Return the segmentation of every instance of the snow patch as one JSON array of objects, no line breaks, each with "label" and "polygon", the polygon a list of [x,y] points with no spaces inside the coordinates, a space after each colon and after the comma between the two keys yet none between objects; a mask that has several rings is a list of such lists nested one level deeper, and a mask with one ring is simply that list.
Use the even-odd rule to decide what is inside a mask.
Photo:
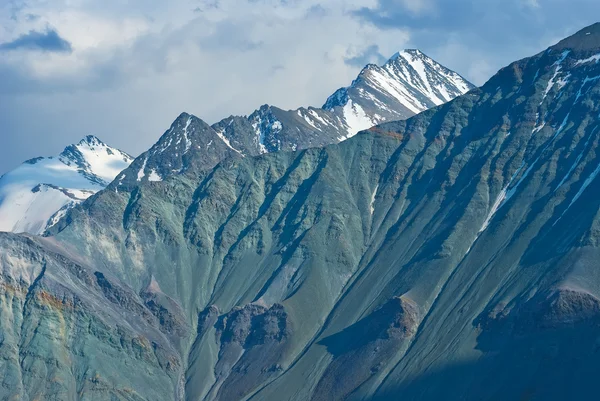
[{"label": "snow patch", "polygon": [[370,211],[371,215],[373,215],[375,210],[374,206],[376,197],[378,190],[379,184],[377,184],[372,194],[370,204]]},{"label": "snow patch", "polygon": [[252,125],[256,135],[255,139],[255,143],[258,145],[260,154],[263,154],[268,152],[264,144],[265,138],[265,134],[262,130],[260,126],[262,121],[260,118],[259,120],[252,123]]},{"label": "snow patch", "polygon": [[155,182],[157,182],[162,181],[162,177],[157,173],[155,169],[151,169],[150,173],[148,177],[148,181]]},{"label": "snow patch", "polygon": [[192,121],[192,117],[189,117],[184,128],[183,137],[184,135],[185,142],[186,144],[184,154],[188,152],[191,147],[192,144],[188,137],[188,129]]},{"label": "snow patch", "polygon": [[216,132],[218,137],[231,149],[238,153],[238,154],[242,154],[242,152],[232,146],[228,138],[226,136],[225,138],[224,131],[222,130],[217,130]]},{"label": "snow patch", "polygon": [[589,63],[591,62],[598,63],[600,60],[600,53],[599,53],[588,58],[576,61],[575,63],[576,67],[578,65]]},{"label": "snow patch", "polygon": [[371,128],[374,124],[370,117],[368,116],[360,105],[356,104],[350,99],[343,109],[343,113],[346,124],[348,128],[348,135],[343,139],[347,139],[355,135],[359,132],[366,129]]},{"label": "snow patch", "polygon": [[137,174],[137,181],[140,182],[145,176],[145,171],[148,160],[148,156],[145,157],[142,167],[140,169]]}]

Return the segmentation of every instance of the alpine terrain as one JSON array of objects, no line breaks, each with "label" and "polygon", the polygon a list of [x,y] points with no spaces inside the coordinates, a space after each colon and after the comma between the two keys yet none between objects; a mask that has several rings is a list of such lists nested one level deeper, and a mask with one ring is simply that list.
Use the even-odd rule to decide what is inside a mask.
[{"label": "alpine terrain", "polygon": [[211,126],[194,116],[183,112],[154,146],[135,160],[130,169],[118,175],[134,161],[129,155],[106,145],[90,135],[76,145],[69,146],[58,158],[33,158],[0,178],[0,231],[25,232],[41,235],[48,226],[55,224],[69,208],[105,187],[119,175],[118,186],[135,185],[139,182],[158,181],[189,168],[204,169],[213,167],[225,158],[256,155],[281,150],[296,150],[336,143],[380,122],[405,119],[417,113],[448,101],[472,89],[473,85],[417,50],[406,50],[397,54],[382,66],[367,65],[349,88],[342,88],[328,99],[323,109],[312,108],[287,111],[266,105],[245,117],[229,117]]},{"label": "alpine terrain", "polygon": [[322,108],[311,107],[288,111],[265,104],[248,116],[231,116],[211,126],[195,116],[184,113],[179,116],[170,128],[150,150],[139,157],[120,178],[121,186],[137,182],[156,181],[175,173],[180,173],[192,164],[197,168],[211,168],[227,156],[253,156],[276,151],[294,151],[337,143],[353,136],[358,132],[385,121],[403,120],[430,108],[444,103],[471,90],[474,86],[456,73],[449,70],[417,50],[406,50],[396,54],[382,66],[367,65],[349,87],[340,89],[330,96]]},{"label": "alpine terrain", "polygon": [[[0,233],[0,396],[5,399],[46,400],[441,400],[594,400],[600,391],[597,375],[600,353],[600,23],[583,30],[540,53],[503,68],[482,87],[403,121],[384,123],[343,141],[320,148],[298,143],[298,149],[251,156],[263,151],[244,148],[227,133],[184,114],[152,149],[141,156],[110,185],[73,208],[42,237]],[[401,53],[385,67],[368,67],[354,84],[329,100],[324,115],[342,116],[344,107],[367,110],[366,87],[407,60]],[[442,90],[430,82],[431,93],[442,103]],[[210,146],[218,147],[213,159],[202,161]],[[233,118],[231,122],[245,128],[250,119]],[[240,151],[245,157],[226,157]],[[386,106],[391,99],[377,98]]]},{"label": "alpine terrain", "polygon": [[55,224],[69,209],[105,187],[124,169],[133,161],[132,157],[122,151],[108,146],[93,136],[88,136],[77,144],[68,146],[58,157],[40,157],[26,161],[22,165],[0,177],[0,231],[25,232],[36,234],[42,234],[48,226]]}]

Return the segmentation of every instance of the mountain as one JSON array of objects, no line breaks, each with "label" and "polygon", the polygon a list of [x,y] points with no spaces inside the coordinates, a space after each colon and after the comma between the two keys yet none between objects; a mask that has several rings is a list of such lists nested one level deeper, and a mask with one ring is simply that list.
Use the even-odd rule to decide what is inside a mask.
[{"label": "mountain", "polygon": [[343,118],[350,136],[361,130],[366,129],[385,121],[403,120],[430,108],[440,105],[468,92],[475,87],[459,75],[443,66],[416,49],[409,49],[395,54],[384,66],[370,65],[364,68],[350,87],[340,89],[328,98],[323,108],[339,115]]},{"label": "mountain", "polygon": [[[201,163],[206,168],[211,168],[226,156],[253,156],[278,151],[294,151],[337,143],[353,136],[358,132],[385,121],[403,120],[418,113],[448,101],[471,90],[474,86],[456,73],[449,70],[417,50],[405,50],[395,55],[382,66],[367,65],[349,87],[340,89],[330,96],[322,108],[309,107],[292,110],[285,110],[265,104],[248,116],[230,116],[210,126],[200,119],[185,113],[179,116],[155,146],[148,152],[140,156],[123,177],[122,185],[130,185],[136,181],[146,182],[163,178],[174,173],[180,173],[187,168],[186,159]],[[189,132],[193,132],[194,139],[187,139]],[[194,141],[202,142],[201,146],[191,145]],[[163,156],[170,151],[170,156]]]},{"label": "mountain", "polygon": [[56,223],[70,208],[103,189],[124,169],[133,161],[132,157],[122,151],[108,146],[93,136],[88,136],[77,144],[68,146],[58,157],[40,157],[26,161],[22,165],[0,177],[0,231],[25,232],[36,234],[42,234],[47,227]]},{"label": "mountain", "polygon": [[173,175],[184,173],[188,169],[208,169],[213,167],[219,162],[227,158],[240,155],[221,135],[205,122],[194,116],[183,112],[174,122],[168,131],[164,133],[156,144],[136,158],[127,169],[122,172],[111,186],[121,190],[133,187],[142,182],[156,182]]},{"label": "mountain", "polygon": [[231,116],[211,126],[194,116],[183,112],[152,148],[134,160],[124,152],[109,147],[93,136],[87,137],[78,144],[69,146],[58,158],[39,158],[30,160],[0,179],[0,231],[25,232],[41,235],[48,225],[53,225],[74,205],[107,186],[117,175],[116,188],[125,189],[143,182],[159,181],[168,176],[181,173],[190,168],[212,168],[224,158],[255,155],[282,150],[297,150],[312,147],[320,147],[343,140],[382,121],[404,119],[426,109],[447,101],[473,88],[467,81],[416,50],[408,50],[397,54],[382,66],[367,65],[350,87],[341,89],[328,99],[323,109],[312,108],[289,111],[266,105],[246,117]]},{"label": "mountain", "polygon": [[360,131],[386,121],[403,120],[430,108],[444,103],[471,90],[475,87],[459,75],[441,65],[418,50],[406,50],[396,54],[382,66],[367,65],[349,87],[339,89],[329,98],[321,108],[300,108],[296,110],[285,111],[273,106],[265,105],[247,117],[230,117],[212,126],[218,131],[237,149],[247,155],[255,155],[282,150],[292,151],[312,147],[319,147],[344,140],[353,136]]},{"label": "mountain", "polygon": [[42,237],[0,233],[0,301],[2,398],[32,399],[157,400],[533,400],[596,399],[600,316],[600,196],[600,24],[593,25],[536,55],[504,67],[482,87],[404,121],[381,124],[340,143],[297,151],[227,158],[211,168],[197,161],[177,174],[117,187],[117,182],[72,210]]}]

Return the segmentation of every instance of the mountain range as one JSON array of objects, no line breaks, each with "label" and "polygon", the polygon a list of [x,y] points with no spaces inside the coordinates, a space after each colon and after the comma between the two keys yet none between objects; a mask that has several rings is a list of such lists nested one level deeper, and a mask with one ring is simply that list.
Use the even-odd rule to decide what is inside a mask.
[{"label": "mountain range", "polygon": [[337,143],[353,136],[358,132],[385,121],[403,120],[418,113],[446,102],[473,89],[473,85],[456,73],[444,67],[418,50],[406,50],[396,54],[381,66],[367,65],[349,87],[339,89],[329,97],[322,108],[309,107],[292,110],[283,110],[274,106],[263,105],[248,116],[230,116],[210,126],[195,116],[183,113],[177,118],[170,128],[151,149],[140,156],[122,176],[120,183],[126,185],[161,179],[190,167],[211,168],[226,157],[253,156],[278,151],[294,151]]},{"label": "mountain range", "polygon": [[[67,210],[108,185],[119,175],[118,185],[136,186],[138,182],[157,181],[197,164],[202,168],[210,168],[225,158],[256,155],[282,150],[296,150],[336,143],[380,122],[405,119],[417,113],[445,102],[472,89],[473,85],[417,50],[406,50],[395,55],[382,66],[367,65],[350,86],[336,91],[321,109],[311,107],[287,111],[266,104],[248,116],[231,116],[211,126],[196,117],[183,112],[154,146],[135,160],[125,153],[102,143],[98,138],[88,136],[78,144],[69,146],[58,158],[39,158],[28,161],[0,178],[0,230],[41,234],[65,214]],[[124,170],[132,163],[131,169]]]},{"label": "mountain range", "polygon": [[[403,121],[386,122],[323,147],[284,140],[273,143],[251,118],[231,118],[256,140],[255,147],[241,147],[244,142],[189,115],[182,115],[152,149],[139,157],[106,188],[72,209],[41,237],[0,232],[0,323],[2,330],[0,345],[1,397],[9,399],[150,400],[541,400],[594,399],[600,388],[596,381],[600,332],[600,180],[600,24],[594,24],[538,54],[505,66],[483,86]],[[355,96],[369,72],[328,100],[323,113],[334,113],[350,104],[366,109]],[[389,65],[406,60],[400,53]]]}]

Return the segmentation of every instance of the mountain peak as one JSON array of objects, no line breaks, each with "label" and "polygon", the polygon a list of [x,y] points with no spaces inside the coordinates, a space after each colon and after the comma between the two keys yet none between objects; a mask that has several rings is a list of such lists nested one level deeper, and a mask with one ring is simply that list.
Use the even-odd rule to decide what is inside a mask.
[{"label": "mountain peak", "polygon": [[193,115],[186,112],[182,112],[175,120],[174,123],[178,123],[177,122],[190,119],[191,117],[195,117]]},{"label": "mountain peak", "polygon": [[117,174],[128,166],[134,160],[129,154],[107,145],[94,135],[89,135],[76,144],[67,146],[59,156],[60,162],[76,169],[90,181],[102,186],[105,186],[113,180]]},{"label": "mountain peak", "polygon": [[88,135],[83,138],[83,139],[79,141],[77,145],[82,145],[99,146],[103,145],[106,146],[104,142],[102,141],[97,137],[93,135]]},{"label": "mountain peak", "polygon": [[136,158],[115,183],[115,189],[120,187],[148,181],[152,182],[161,181],[170,176],[182,173],[191,168],[210,168],[228,156],[237,154],[228,142],[224,140],[220,134],[203,120],[195,115],[183,112],[175,120],[170,127],[149,150]]},{"label": "mountain peak", "polygon": [[431,58],[427,56],[422,52],[418,49],[404,49],[404,50],[397,52],[388,59],[388,63],[396,60],[399,58],[406,58],[407,56],[416,57],[424,57],[429,59]]},{"label": "mountain peak", "polygon": [[[418,49],[407,49],[396,53],[387,62],[381,66],[370,64],[363,68],[358,76],[349,87],[341,88],[328,98],[323,108],[330,111],[337,107],[349,109],[345,112],[349,116],[352,123],[350,131],[367,128],[383,121],[404,119],[430,108],[444,103],[475,88],[472,84],[455,72],[450,70],[429,57]],[[366,118],[375,107],[380,110],[370,118]]]}]

